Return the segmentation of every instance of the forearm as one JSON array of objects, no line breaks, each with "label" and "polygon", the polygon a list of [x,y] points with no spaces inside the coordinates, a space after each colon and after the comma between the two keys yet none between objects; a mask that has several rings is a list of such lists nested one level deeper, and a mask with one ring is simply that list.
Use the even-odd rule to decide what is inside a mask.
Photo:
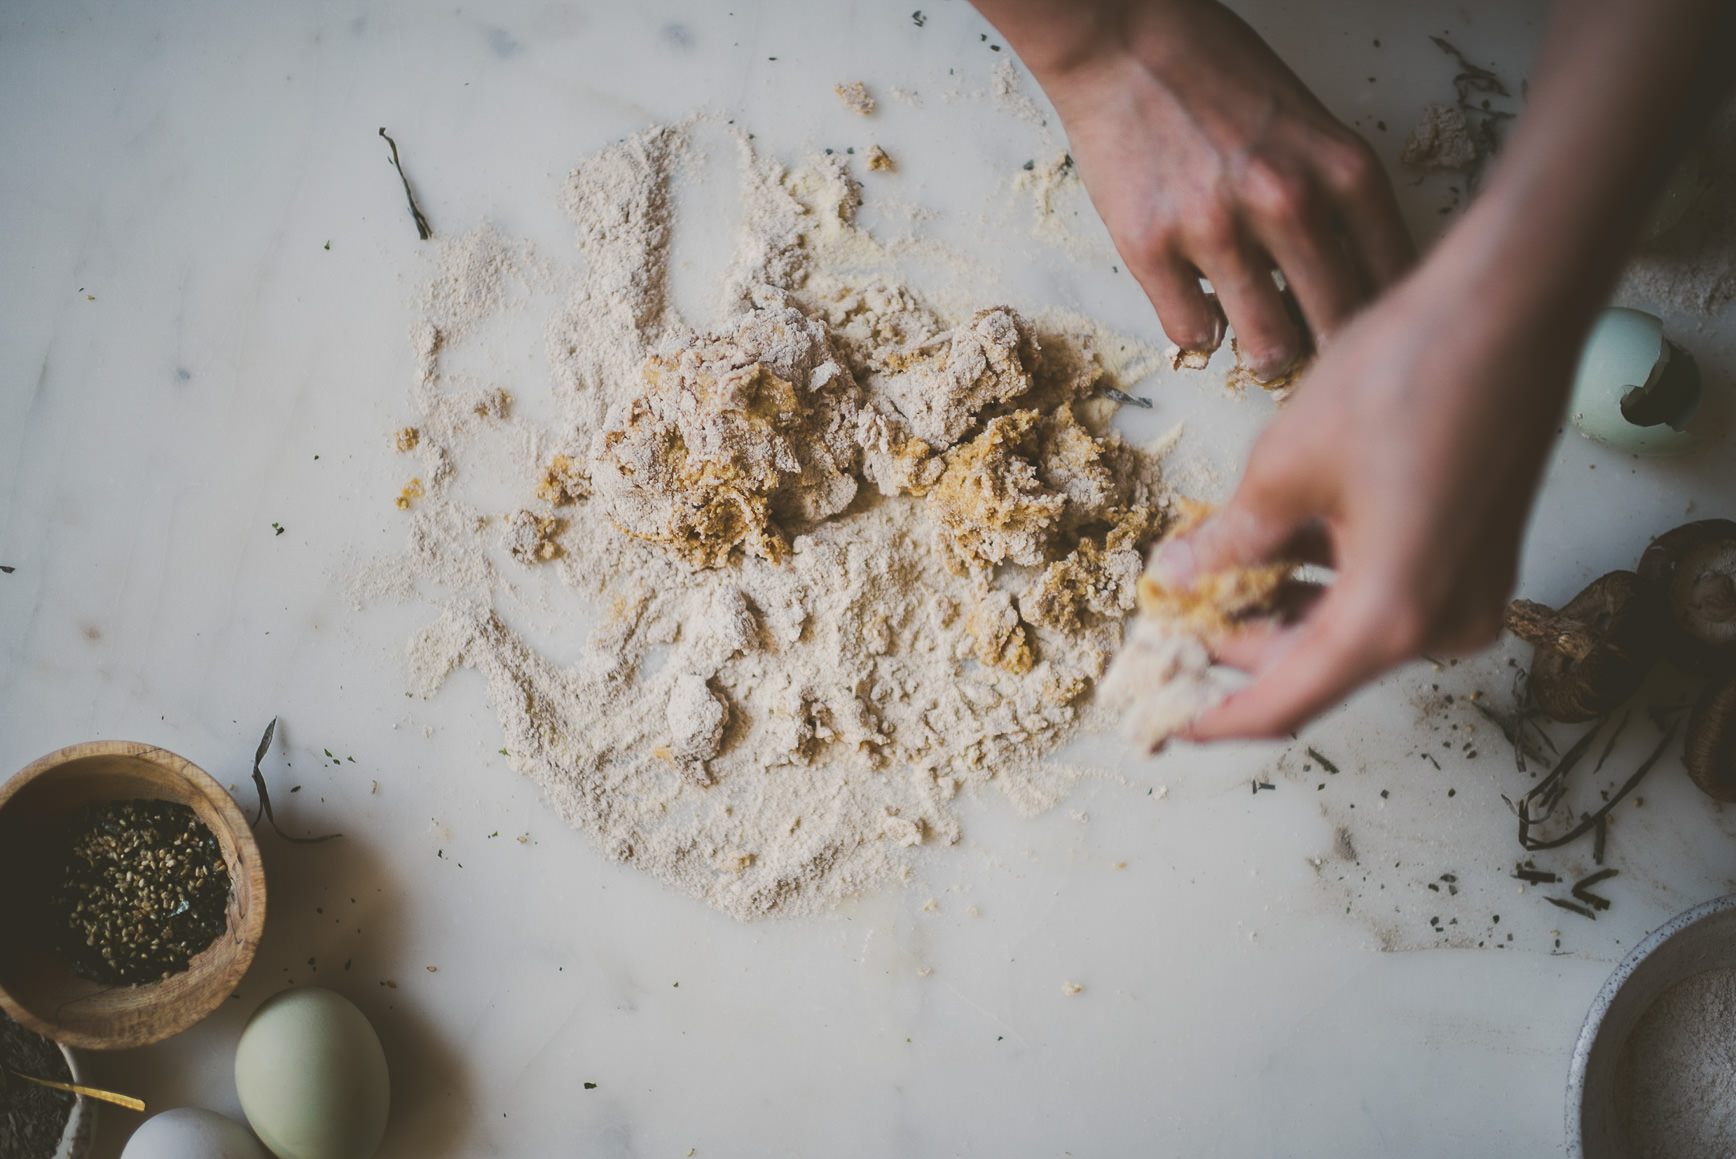
[{"label": "forearm", "polygon": [[1685,141],[1700,128],[1729,82],[1728,54],[1732,45],[1731,6],[1721,0],[1578,0],[1557,5],[1525,110],[1483,195],[1425,263],[1474,282],[1479,317],[1494,326],[1509,318],[1517,324],[1577,338],[1606,298],[1646,211]]}]

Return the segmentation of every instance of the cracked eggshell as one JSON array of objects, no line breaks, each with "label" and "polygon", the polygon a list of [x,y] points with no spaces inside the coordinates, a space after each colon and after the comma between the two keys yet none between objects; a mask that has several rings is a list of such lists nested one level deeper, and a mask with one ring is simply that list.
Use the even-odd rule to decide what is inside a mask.
[{"label": "cracked eggshell", "polygon": [[389,1081],[383,1048],[373,1026],[352,1002],[331,990],[309,987],[283,991],[260,1006],[242,1033],[234,1064],[237,1092],[248,1121],[269,1150],[280,1159],[367,1159],[375,1153],[385,1132],[389,1108]]},{"label": "cracked eggshell", "polygon": [[1569,413],[1575,426],[1588,438],[1616,450],[1643,456],[1665,456],[1688,450],[1699,441],[1690,424],[1699,408],[1701,393],[1698,372],[1691,357],[1664,338],[1661,319],[1638,310],[1611,307],[1599,315],[1583,350],[1570,399]]}]

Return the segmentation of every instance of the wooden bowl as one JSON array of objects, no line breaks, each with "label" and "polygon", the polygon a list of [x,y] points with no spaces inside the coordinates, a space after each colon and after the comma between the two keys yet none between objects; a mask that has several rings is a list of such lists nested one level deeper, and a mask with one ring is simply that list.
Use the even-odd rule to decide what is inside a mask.
[{"label": "wooden bowl", "polygon": [[[187,1029],[217,1008],[236,988],[252,960],[264,929],[266,893],[261,854],[242,812],[221,786],[190,761],[160,748],[135,742],[95,741],[59,750],[32,763],[0,788],[0,1006],[26,1026],[61,1043],[87,1049],[122,1049],[158,1042]],[[79,977],[50,944],[51,926],[43,919],[56,859],[49,846],[85,806],[131,798],[167,800],[188,805],[216,837],[232,881],[225,931],[181,972],[147,985],[113,987]]]}]

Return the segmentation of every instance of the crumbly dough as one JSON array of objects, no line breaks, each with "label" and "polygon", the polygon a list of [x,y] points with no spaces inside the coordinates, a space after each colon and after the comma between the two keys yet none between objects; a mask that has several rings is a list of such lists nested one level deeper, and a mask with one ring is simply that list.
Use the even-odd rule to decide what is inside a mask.
[{"label": "crumbly dough", "polygon": [[537,497],[552,505],[562,506],[587,498],[590,493],[589,478],[580,462],[576,461],[568,455],[556,453],[541,474],[536,490]]},{"label": "crumbly dough", "polygon": [[[1122,714],[1124,738],[1144,752],[1154,752],[1244,683],[1240,674],[1213,664],[1210,646],[1244,619],[1271,609],[1280,588],[1295,570],[1291,564],[1280,563],[1228,570],[1199,577],[1188,590],[1169,589],[1147,570],[1138,580],[1139,615],[1099,689],[1104,705]],[[1191,531],[1211,513],[1209,505],[1177,500],[1178,514],[1168,533],[1173,536]]]},{"label": "crumbly dough", "polygon": [[1028,672],[1034,664],[1034,657],[1024,628],[1011,596],[1005,591],[987,590],[978,598],[967,621],[967,630],[975,642],[975,654],[980,663],[1018,674]]},{"label": "crumbly dough", "polygon": [[894,171],[896,167],[894,162],[887,152],[879,145],[875,144],[870,147],[866,156],[867,168],[871,171]]},{"label": "crumbly dough", "polygon": [[1400,163],[1410,167],[1425,170],[1457,170],[1469,168],[1477,161],[1479,152],[1469,124],[1462,110],[1454,106],[1440,103],[1428,103],[1424,108],[1421,118],[1408,135],[1400,154]]},{"label": "crumbly dough", "polygon": [[1082,536],[1077,547],[1064,558],[1051,563],[1019,599],[1020,616],[1031,623],[1064,632],[1079,631],[1087,615],[1116,616],[1133,610],[1136,602],[1135,592],[1141,569],[1141,546],[1149,537],[1156,520],[1151,508],[1140,506],[1122,512],[1101,543],[1093,536]]},{"label": "crumbly dough", "polygon": [[528,510],[521,510],[507,517],[503,539],[510,555],[519,562],[529,564],[548,561],[558,557],[562,553],[557,538],[564,522],[555,516],[539,514]]},{"label": "crumbly dough", "polygon": [[728,718],[727,704],[712,691],[705,677],[694,673],[683,673],[676,678],[671,688],[665,716],[670,738],[665,751],[690,779],[702,785],[710,784],[711,778],[705,763],[717,755],[723,739]]},{"label": "crumbly dough", "polygon": [[946,455],[946,469],[928,495],[928,506],[950,565],[959,573],[1008,561],[1029,566],[1043,563],[1045,549],[1059,525],[1066,498],[1044,486],[1036,466],[1036,435],[1042,419],[1035,410],[1023,410],[991,420],[981,435]]},{"label": "crumbly dough", "polygon": [[886,369],[896,371],[883,380],[881,389],[907,423],[913,434],[931,445],[949,445],[959,440],[974,424],[985,407],[1015,399],[1032,389],[1031,369],[1040,350],[1028,324],[1011,309],[1000,307],[980,311],[969,323],[910,350],[889,356]]},{"label": "crumbly dough", "polygon": [[787,553],[789,532],[841,512],[855,496],[861,449],[856,437],[863,412],[862,393],[834,351],[824,328],[789,305],[745,312],[730,329],[702,336],[680,350],[650,355],[643,368],[648,392],[612,409],[592,445],[589,475],[607,516],[625,533],[663,544],[697,567],[724,566],[737,548],[776,563]]},{"label": "crumbly dough", "polygon": [[[1239,621],[1271,608],[1281,586],[1294,572],[1294,564],[1283,562],[1229,569],[1196,577],[1191,587],[1179,590],[1166,586],[1148,572],[1138,580],[1138,605],[1142,617],[1166,622],[1210,643],[1234,630]],[[1214,510],[1210,505],[1179,498],[1176,502],[1177,516],[1165,536],[1184,536],[1198,527]]]},{"label": "crumbly dough", "polygon": [[876,102],[862,81],[857,81],[835,86],[834,90],[847,109],[862,116],[872,115],[876,107]]}]

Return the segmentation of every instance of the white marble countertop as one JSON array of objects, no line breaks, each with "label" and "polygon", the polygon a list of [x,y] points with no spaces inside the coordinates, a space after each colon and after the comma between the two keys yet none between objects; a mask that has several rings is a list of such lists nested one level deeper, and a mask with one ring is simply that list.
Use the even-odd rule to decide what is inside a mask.
[{"label": "white marble countertop", "polygon": [[[92,1077],[151,1100],[239,1112],[229,1065],[245,1015],[285,983],[330,985],[353,997],[381,1028],[396,1087],[385,1156],[1120,1155],[1450,1156],[1559,1154],[1567,1058],[1590,997],[1627,946],[1674,911],[1734,888],[1730,824],[1668,766],[1611,835],[1613,908],[1594,924],[1516,892],[1509,796],[1529,784],[1462,696],[1506,689],[1508,653],[1395,674],[1287,745],[1177,751],[1140,763],[1098,737],[1079,750],[1112,770],[1034,820],[989,795],[967,809],[965,841],[929,855],[911,886],[865,897],[830,917],[740,924],[613,861],[559,821],[499,755],[501,732],[472,672],[427,701],[407,699],[401,652],[425,607],[348,604],[345,577],[402,543],[387,433],[401,423],[411,382],[410,294],[430,268],[375,130],[391,129],[438,236],[490,221],[564,259],[572,243],[554,196],[573,162],[621,134],[704,107],[736,118],[782,159],[871,139],[830,94],[841,80],[914,90],[920,104],[883,100],[872,133],[901,159],[893,198],[931,209],[929,228],[961,245],[1018,212],[1004,186],[1041,137],[986,96],[999,40],[961,0],[884,5],[806,0],[590,5],[514,0],[485,6],[12,2],[0,20],[0,565],[0,760],[3,773],[61,745],[101,737],[150,740],[191,758],[251,802],[247,762],[267,720],[283,722],[267,767],[286,828],[345,831],[344,840],[306,848],[263,835],[271,893],[267,939],[235,1002],[170,1044],[90,1060]],[[1452,67],[1425,38],[1439,32],[1518,79],[1540,35],[1541,5],[1268,2],[1244,8],[1333,109],[1366,130],[1390,165],[1423,103],[1450,94]],[[1693,511],[1730,515],[1729,443],[1661,465],[1613,455],[1569,433],[1556,452],[1524,561],[1521,591],[1557,603]],[[998,259],[1014,305],[1069,305],[1156,340],[1156,326],[1132,282],[1009,242]],[[1271,404],[1227,396],[1210,373],[1151,382],[1151,431],[1188,420],[1186,455],[1230,471]],[[1736,329],[1672,315],[1713,382],[1730,382]],[[1439,231],[1450,182],[1400,179],[1418,236]],[[97,1154],[116,1155],[134,1119],[105,1108]],[[1331,860],[1341,826],[1362,843],[1359,863]],[[1430,915],[1478,927],[1476,938],[1434,935]],[[1329,785],[1302,750],[1311,744],[1343,767]],[[1482,759],[1466,759],[1457,729],[1481,725]]]}]

